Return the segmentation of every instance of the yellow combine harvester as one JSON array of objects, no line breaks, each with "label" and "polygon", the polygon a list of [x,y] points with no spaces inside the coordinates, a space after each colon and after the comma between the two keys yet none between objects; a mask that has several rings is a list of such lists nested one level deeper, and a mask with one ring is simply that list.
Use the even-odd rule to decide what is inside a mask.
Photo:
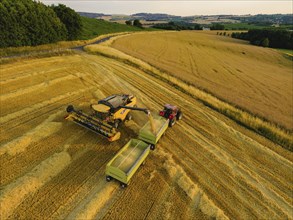
[{"label": "yellow combine harvester", "polygon": [[144,113],[149,114],[149,110],[142,108],[136,108],[136,98],[132,95],[121,94],[117,95],[112,95],[101,100],[96,104],[91,105],[92,111],[93,109],[93,114],[87,114],[79,110],[75,110],[71,104],[67,108],[67,112],[70,114],[64,118],[70,120],[101,135],[105,137],[110,141],[114,141],[120,139],[120,133],[117,129],[120,123],[121,123],[125,120],[131,120],[130,110],[136,110],[146,112]]}]

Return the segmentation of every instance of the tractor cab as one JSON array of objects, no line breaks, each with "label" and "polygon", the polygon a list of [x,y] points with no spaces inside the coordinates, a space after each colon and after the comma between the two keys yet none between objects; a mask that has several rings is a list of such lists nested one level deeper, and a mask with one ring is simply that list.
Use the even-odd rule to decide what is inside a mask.
[{"label": "tractor cab", "polygon": [[182,113],[180,109],[176,106],[170,104],[166,104],[165,106],[164,104],[164,109],[159,112],[159,115],[165,118],[169,119],[169,126],[171,127],[175,124],[176,120],[180,120],[182,117]]}]

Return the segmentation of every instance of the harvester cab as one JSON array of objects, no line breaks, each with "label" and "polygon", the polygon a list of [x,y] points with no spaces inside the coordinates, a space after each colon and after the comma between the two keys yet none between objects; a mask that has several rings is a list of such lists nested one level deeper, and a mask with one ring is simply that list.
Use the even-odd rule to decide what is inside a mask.
[{"label": "harvester cab", "polygon": [[167,119],[169,119],[169,126],[172,127],[176,122],[176,120],[181,120],[182,118],[182,113],[179,107],[173,105],[167,104],[165,106],[164,104],[164,109],[159,112],[159,115]]},{"label": "harvester cab", "polygon": [[91,107],[92,108],[94,112],[94,116],[108,123],[113,125],[116,128],[118,128],[119,124],[125,120],[125,119],[130,120],[131,118],[130,113],[129,115],[130,110],[122,107],[132,107],[136,106],[136,99],[137,98],[132,95],[120,94],[116,95],[112,95],[103,99],[98,101],[98,104],[92,104]]}]

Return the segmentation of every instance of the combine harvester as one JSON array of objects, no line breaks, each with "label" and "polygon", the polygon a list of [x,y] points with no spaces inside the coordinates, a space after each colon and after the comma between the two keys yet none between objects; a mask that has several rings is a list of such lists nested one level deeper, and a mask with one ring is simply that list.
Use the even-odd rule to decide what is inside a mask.
[{"label": "combine harvester", "polygon": [[121,95],[112,95],[101,100],[96,104],[91,105],[92,111],[93,109],[93,114],[87,114],[79,110],[75,110],[73,106],[69,105],[66,110],[70,114],[65,117],[66,120],[74,121],[73,122],[90,130],[107,138],[110,142],[115,141],[119,139],[121,134],[117,129],[122,122],[126,120],[131,120],[130,110],[135,110],[142,111],[148,114],[149,110],[142,108],[136,108],[136,98],[132,95],[127,95],[123,94]]},{"label": "combine harvester", "polygon": [[139,167],[145,160],[151,150],[154,150],[157,143],[169,126],[172,127],[176,121],[182,119],[182,112],[178,107],[168,104],[165,105],[163,110],[159,112],[159,115],[153,117],[148,109],[136,107],[136,98],[131,95],[121,95],[113,95],[101,100],[95,105],[90,105],[94,112],[91,115],[84,113],[80,110],[75,110],[71,104],[66,108],[69,115],[64,118],[88,129],[105,137],[110,141],[115,141],[119,139],[121,134],[117,128],[124,120],[131,120],[130,110],[135,110],[142,111],[147,114],[149,119],[147,123],[141,128],[137,139],[131,139],[114,157],[107,165],[106,170],[106,180],[110,182],[113,178],[120,181],[122,188],[126,187],[129,183],[131,178]]}]

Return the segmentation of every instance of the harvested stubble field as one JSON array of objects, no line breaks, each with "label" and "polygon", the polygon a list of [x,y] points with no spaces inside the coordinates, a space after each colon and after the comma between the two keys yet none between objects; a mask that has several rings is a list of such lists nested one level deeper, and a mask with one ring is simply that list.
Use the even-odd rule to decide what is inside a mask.
[{"label": "harvested stubble field", "polygon": [[[266,139],[244,128],[170,85],[136,68],[118,60],[85,53],[79,53],[75,55],[25,60],[1,66],[1,135],[0,139],[1,189],[0,199],[1,211],[1,219],[190,219],[292,219],[292,153]],[[145,165],[139,169],[126,189],[122,190],[117,182],[106,182],[104,173],[107,162],[132,138],[136,136],[140,128],[147,120],[145,113],[133,112],[134,119],[121,127],[122,137],[116,142],[110,143],[95,134],[72,123],[64,120],[66,105],[71,104],[89,111],[89,105],[106,96],[115,93],[129,93],[137,96],[139,101],[138,105],[147,107],[155,113],[166,103],[172,103],[181,106],[185,117],[172,128],[168,129],[157,146],[155,151],[150,153]]]},{"label": "harvested stubble field", "polygon": [[242,108],[250,112],[289,129],[293,130],[293,83],[292,62],[281,54],[271,49],[254,46],[250,45],[244,41],[216,35],[216,32],[209,32],[181,31],[183,32],[163,33],[148,33],[129,35],[125,37],[117,39],[112,46],[130,55],[143,60],[158,68],[162,69],[170,74],[207,91],[212,94],[218,97]]}]

